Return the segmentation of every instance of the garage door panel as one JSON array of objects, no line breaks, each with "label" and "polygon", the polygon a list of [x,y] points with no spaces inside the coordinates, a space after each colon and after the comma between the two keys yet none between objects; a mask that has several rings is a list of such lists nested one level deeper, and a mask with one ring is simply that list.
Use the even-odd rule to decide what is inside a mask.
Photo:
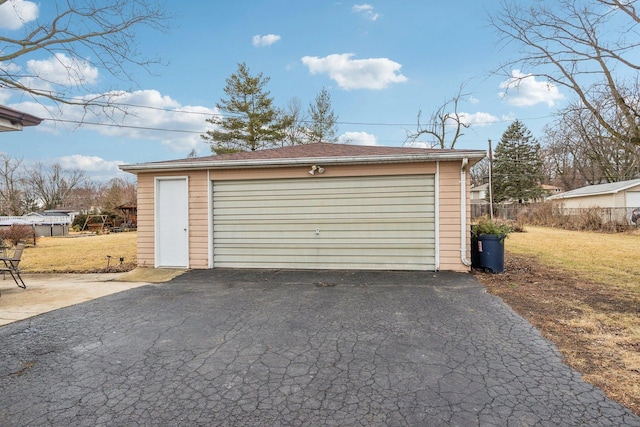
[{"label": "garage door panel", "polygon": [[[429,196],[404,194],[398,195],[379,195],[373,194],[368,197],[354,196],[347,197],[343,194],[331,197],[329,196],[322,198],[315,197],[302,199],[306,202],[303,207],[310,209],[321,207],[348,208],[357,205],[372,207],[382,207],[387,206],[401,209],[415,204],[418,196],[424,197],[423,203],[428,202]],[[281,199],[266,198],[264,195],[262,199],[258,199],[262,210],[271,209],[285,210],[289,208],[301,209],[300,202],[301,199]],[[255,208],[256,199],[240,199],[219,202],[218,209],[233,209],[237,211]],[[430,198],[433,199],[433,194]]]},{"label": "garage door panel", "polygon": [[[248,181],[219,181],[224,187],[219,187],[217,191],[230,193],[235,195],[248,194],[253,198],[262,196],[266,193],[297,194],[309,194],[310,190],[317,193],[335,194],[336,188],[333,179],[339,179],[341,183],[341,190],[347,191],[370,192],[393,192],[398,189],[397,180],[392,179],[387,181],[387,177],[345,177],[339,178],[309,177],[305,179],[278,179],[256,182],[257,186],[252,187],[246,185]],[[408,181],[413,181],[407,190],[412,191],[433,190],[434,177],[427,175],[413,175],[404,177]],[[280,185],[286,181],[286,186]]]},{"label": "garage door panel", "polygon": [[[243,263],[232,260],[225,262],[226,268],[261,268],[276,269],[280,268],[285,269],[309,269],[311,264],[316,269],[330,269],[353,270],[363,269],[370,270],[407,270],[406,266],[399,269],[396,262],[389,262],[389,257],[382,257],[366,259],[354,259],[341,257],[327,258],[312,257],[295,259],[288,258],[280,259],[272,259],[253,262],[251,267],[248,267]],[[418,259],[407,259],[406,265],[419,266],[425,261],[425,257]],[[430,268],[420,268],[414,267],[413,270],[433,270]],[[428,262],[435,262],[433,258]]]},{"label": "garage door panel", "polygon": [[434,177],[430,175],[411,176],[355,178],[318,178],[254,181],[214,182],[214,265],[220,267],[259,268],[356,268],[379,269],[435,269],[435,207]]},{"label": "garage door panel", "polygon": [[[317,268],[344,269],[364,268],[365,264],[367,269],[379,270],[384,269],[396,269],[397,261],[379,252],[364,253],[356,256],[349,256],[343,253],[331,252],[301,253],[293,257],[288,254],[255,254],[247,267],[247,260],[237,254],[223,255],[218,262],[224,263],[226,267],[249,268],[308,268],[309,264]],[[426,265],[425,260],[434,262],[434,254],[427,251],[419,252],[409,250],[396,255],[403,257],[408,265]]]},{"label": "garage door panel", "polygon": [[[433,221],[424,221],[424,218],[416,218],[416,222],[404,219],[407,221],[398,221],[394,218],[365,222],[360,220],[330,221],[326,221],[322,229],[323,233],[326,231],[334,231],[343,232],[363,230],[369,231],[392,230],[402,231],[407,230],[413,232],[417,229],[421,230],[426,227],[432,230],[434,229]],[[310,219],[305,221],[301,220],[294,223],[286,220],[276,221],[270,223],[269,229],[265,229],[264,222],[249,221],[238,223],[234,223],[230,221],[218,224],[217,233],[220,237],[224,233],[238,233],[243,232],[250,235],[253,233],[262,232],[282,233],[283,232],[306,232],[315,231],[315,227],[310,227],[310,225],[317,224],[316,220]]]},{"label": "garage door panel", "polygon": [[313,244],[308,244],[306,239],[292,240],[283,243],[279,243],[277,247],[273,248],[273,240],[269,238],[240,240],[234,239],[220,239],[219,244],[226,246],[224,253],[228,253],[237,249],[248,250],[251,248],[264,249],[275,252],[281,250],[289,251],[294,248],[297,254],[307,251],[310,247],[313,250],[326,248],[328,249],[335,248],[336,250],[345,248],[352,249],[360,249],[364,250],[368,248],[379,250],[396,248],[401,249],[405,248],[414,249],[424,247],[424,243],[432,240],[407,237],[403,238],[394,237],[393,243],[389,242],[381,243],[381,239],[361,238],[338,243],[330,242],[325,243],[321,242],[313,242]]},{"label": "garage door panel", "polygon": [[[232,232],[221,232],[216,235],[218,244],[230,244],[235,241],[238,242],[252,242],[259,243],[262,241],[267,241],[273,244],[274,238],[278,240],[280,244],[285,244],[289,241],[301,242],[307,244],[321,244],[327,239],[330,245],[344,237],[344,231],[338,230],[329,230],[323,229],[321,232],[322,238],[314,239],[308,236],[314,235],[314,230],[305,230],[298,233],[291,233],[290,231],[284,239],[282,235],[283,231],[258,231],[242,235]],[[351,236],[348,241],[363,241],[372,240],[377,241],[393,239],[397,240],[406,239],[415,239],[421,242],[425,240],[420,234],[418,230],[370,230],[364,229],[357,232],[351,231]],[[375,232],[375,237],[372,237],[372,232]]]},{"label": "garage door panel", "polygon": [[[367,219],[375,219],[382,215],[386,215],[390,218],[396,218],[400,220],[407,215],[420,215],[424,213],[418,206],[404,211],[400,211],[392,206],[379,206],[374,209],[364,206],[353,206],[343,212],[332,206],[325,207],[327,220],[336,219],[347,219],[357,215]],[[272,208],[260,209],[261,213],[261,218],[278,220],[278,218],[287,219],[290,221],[300,217],[317,217],[318,208],[304,207],[297,208],[291,207],[286,209]],[[228,219],[240,221],[244,219],[250,219],[254,215],[246,209],[238,210],[234,209],[230,209],[226,215]],[[214,216],[214,219],[224,220],[224,216]],[[296,208],[296,212],[292,211]]]}]

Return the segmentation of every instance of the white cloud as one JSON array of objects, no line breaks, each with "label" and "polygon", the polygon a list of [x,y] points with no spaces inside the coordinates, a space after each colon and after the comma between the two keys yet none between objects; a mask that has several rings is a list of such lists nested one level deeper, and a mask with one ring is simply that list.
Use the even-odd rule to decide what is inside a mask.
[{"label": "white cloud", "polygon": [[9,0],[0,6],[0,28],[11,30],[15,30],[20,28],[25,24],[35,20],[38,16],[38,5],[34,2],[22,0]]},{"label": "white cloud", "polygon": [[472,95],[470,95],[468,101],[472,104],[477,104],[481,101],[479,99]]},{"label": "white cloud", "polygon": [[63,53],[57,53],[48,59],[40,60],[28,60],[26,66],[29,71],[28,74],[35,76],[20,79],[21,83],[28,87],[46,91],[53,90],[54,85],[70,86],[81,85],[90,85],[96,83],[99,75],[98,69],[92,66],[88,61],[74,58],[68,56]]},{"label": "white cloud", "polygon": [[119,160],[109,161],[97,156],[89,156],[76,154],[76,155],[63,156],[58,158],[50,159],[45,163],[51,164],[58,163],[62,168],[70,170],[80,170],[85,172],[86,176],[93,180],[100,181],[107,181],[116,177],[122,177],[125,179],[131,179],[130,175],[120,170],[118,166],[125,163]]},{"label": "white cloud", "polygon": [[557,86],[549,82],[536,81],[535,77],[531,74],[525,74],[518,70],[512,70],[512,77],[499,84],[500,89],[504,89],[504,91],[499,93],[500,97],[506,100],[509,104],[520,107],[532,106],[541,103],[545,103],[550,107],[555,106],[555,101],[564,99],[564,95],[559,90]]},{"label": "white cloud", "polygon": [[[104,110],[97,107],[89,107],[87,112],[82,106],[60,105],[49,109],[38,103],[23,103],[9,106],[46,119],[36,130],[56,133],[59,127],[73,127],[75,122],[84,128],[104,135],[135,140],[158,141],[175,151],[186,153],[193,149],[206,151],[207,147],[202,141],[200,134],[215,127],[204,120],[218,114],[217,109],[200,106],[182,105],[177,101],[155,90],[139,90],[141,91],[109,93],[101,95],[88,95],[86,99],[97,99],[114,104],[120,104],[122,109],[110,108]],[[65,123],[55,123],[55,119],[65,120]],[[95,126],[87,123],[100,123],[105,125]]]},{"label": "white cloud", "polygon": [[[96,130],[104,135],[117,136],[135,139],[158,140],[164,145],[176,151],[190,151],[191,149],[204,148],[200,134],[213,127],[204,120],[218,114],[218,110],[200,106],[185,106],[168,96],[164,96],[156,90],[141,90],[132,92],[124,92],[113,95],[110,100],[112,103],[128,105],[125,112],[119,111],[110,111],[114,123],[123,126],[101,127]],[[80,115],[84,112],[78,108],[75,113]],[[176,132],[169,132],[155,129],[169,129]],[[101,122],[110,122],[106,118]],[[148,108],[135,107],[144,106]]]},{"label": "white cloud", "polygon": [[420,148],[429,149],[434,148],[434,144],[431,144],[424,141],[408,141],[404,143],[403,142],[403,147],[414,148]]},{"label": "white cloud", "polygon": [[370,146],[377,145],[377,140],[376,136],[369,134],[365,132],[346,132],[339,136],[337,141],[340,143],[356,145],[365,145]]},{"label": "white cloud", "polygon": [[380,15],[379,14],[374,12],[374,7],[368,4],[357,4],[352,7],[352,11],[360,14],[367,19],[372,21],[376,21],[379,17]]},{"label": "white cloud", "polygon": [[58,161],[63,168],[68,169],[79,169],[90,173],[101,172],[118,172],[118,165],[125,163],[121,161],[108,161],[96,156],[74,155],[69,156],[64,156],[59,158]]},{"label": "white cloud", "polygon": [[347,53],[345,54],[333,54],[322,58],[314,56],[306,56],[301,59],[303,64],[308,68],[311,74],[328,74],[341,88],[346,90],[359,89],[371,89],[378,90],[383,89],[393,83],[399,83],[407,81],[407,78],[399,72],[401,65],[386,58],[352,59],[355,54]]},{"label": "white cloud", "polygon": [[282,36],[271,34],[265,35],[255,35],[252,39],[252,43],[254,47],[261,47],[268,46],[272,45],[280,40]]},{"label": "white cloud", "polygon": [[468,125],[473,126],[487,126],[501,121],[501,119],[488,113],[484,112],[468,113],[464,112],[460,112],[459,115],[462,122]]}]

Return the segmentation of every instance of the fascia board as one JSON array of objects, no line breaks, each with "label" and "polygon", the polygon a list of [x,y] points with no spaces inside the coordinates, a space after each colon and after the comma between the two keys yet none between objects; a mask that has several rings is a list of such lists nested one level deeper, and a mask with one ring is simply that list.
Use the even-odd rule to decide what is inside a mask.
[{"label": "fascia board", "polygon": [[144,172],[176,170],[195,169],[227,169],[250,168],[291,167],[319,164],[323,166],[332,165],[379,164],[390,163],[407,163],[431,161],[450,161],[461,160],[465,158],[479,161],[487,155],[484,151],[475,150],[440,153],[414,154],[379,156],[361,156],[327,157],[287,158],[253,160],[219,161],[214,160],[206,161],[144,163],[142,164],[120,165],[119,168],[124,171],[133,173]]}]

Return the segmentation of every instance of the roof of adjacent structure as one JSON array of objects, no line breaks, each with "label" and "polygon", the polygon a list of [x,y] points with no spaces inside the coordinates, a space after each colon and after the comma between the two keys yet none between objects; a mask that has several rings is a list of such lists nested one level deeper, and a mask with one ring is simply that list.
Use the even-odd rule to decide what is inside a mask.
[{"label": "roof of adjacent structure", "polygon": [[0,105],[0,131],[13,131],[20,130],[26,126],[35,126],[41,123],[43,119],[37,117],[27,113],[22,112]]},{"label": "roof of adjacent structure", "polygon": [[471,188],[471,191],[475,192],[486,191],[488,190],[488,183],[483,184],[479,185],[478,185]]},{"label": "roof of adjacent structure", "polygon": [[334,164],[398,163],[443,160],[461,160],[467,157],[473,164],[485,157],[486,152],[482,150],[451,150],[402,147],[369,146],[327,143],[312,143],[271,149],[189,158],[158,162],[141,163],[128,165],[121,165],[120,169],[133,173],[156,170],[198,169],[207,168],[235,168],[258,167],[297,166],[313,163]]},{"label": "roof of adjacent structure", "polygon": [[559,199],[592,196],[599,195],[614,194],[640,185],[640,179],[633,179],[635,180],[630,180],[611,183],[592,185],[586,186],[549,197],[549,199]]}]

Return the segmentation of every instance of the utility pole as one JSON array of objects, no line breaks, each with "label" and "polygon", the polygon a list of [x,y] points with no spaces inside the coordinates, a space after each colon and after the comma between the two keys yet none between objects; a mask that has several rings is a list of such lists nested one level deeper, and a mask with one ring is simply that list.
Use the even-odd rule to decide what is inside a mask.
[{"label": "utility pole", "polygon": [[490,138],[488,141],[488,148],[489,170],[489,180],[488,184],[489,196],[489,202],[490,210],[489,208],[490,219],[493,220],[493,200],[492,177],[492,143]]}]

